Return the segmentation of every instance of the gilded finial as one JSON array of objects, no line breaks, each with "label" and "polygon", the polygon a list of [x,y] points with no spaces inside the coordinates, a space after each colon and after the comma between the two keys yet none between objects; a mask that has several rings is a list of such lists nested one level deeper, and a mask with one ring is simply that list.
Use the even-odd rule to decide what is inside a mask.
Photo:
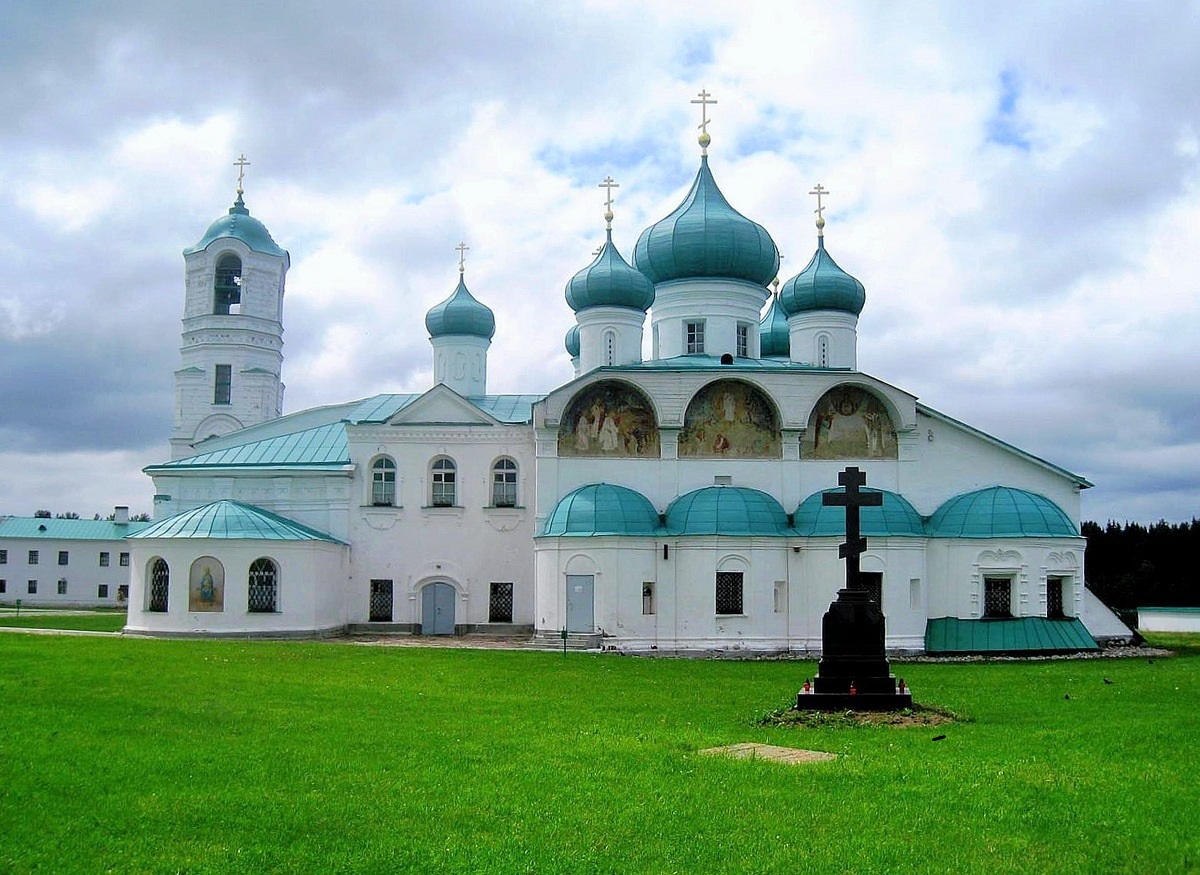
[{"label": "gilded finial", "polygon": [[250,163],[242,153],[237,161],[233,162],[233,166],[239,167],[237,194],[239,197],[243,195],[244,167],[249,165]]},{"label": "gilded finial", "polygon": [[825,221],[823,214],[824,207],[822,203],[822,196],[830,193],[819,182],[808,194],[817,196],[817,209],[813,211],[817,214],[816,225],[819,238],[823,236],[823,229],[825,226]]},{"label": "gilded finial", "polygon": [[613,213],[611,208],[613,203],[612,193],[612,189],[621,186],[612,179],[610,174],[597,186],[607,189],[605,205],[606,209],[604,216],[606,223],[606,230],[611,232],[612,228]]},{"label": "gilded finial", "polygon": [[465,271],[465,252],[469,250],[470,247],[465,244],[465,242],[461,242],[455,249],[459,252],[459,264],[458,268],[461,276]]},{"label": "gilded finial", "polygon": [[702,119],[701,123],[698,127],[701,132],[699,136],[698,141],[702,149],[702,156],[707,156],[707,148],[711,141],[711,137],[707,131],[707,125],[710,120],[707,116],[707,106],[717,104],[716,100],[711,99],[711,94],[705,90],[698,93],[698,99],[694,99],[690,101],[693,104],[697,104],[701,105],[702,111]]}]

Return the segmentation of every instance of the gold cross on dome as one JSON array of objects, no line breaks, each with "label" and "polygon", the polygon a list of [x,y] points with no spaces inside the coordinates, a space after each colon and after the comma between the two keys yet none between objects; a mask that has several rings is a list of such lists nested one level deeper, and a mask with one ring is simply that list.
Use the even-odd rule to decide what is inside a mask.
[{"label": "gold cross on dome", "polygon": [[460,257],[459,260],[459,271],[461,275],[465,270],[465,252],[469,250],[470,247],[465,244],[465,242],[461,242],[455,249],[459,252]]},{"label": "gold cross on dome", "polygon": [[821,200],[823,196],[830,193],[825,189],[822,184],[818,183],[808,194],[815,195],[817,199],[817,207],[814,211],[817,217],[816,223],[819,235],[823,235],[823,229],[825,222],[823,215],[824,206]]},{"label": "gold cross on dome", "polygon": [[707,131],[707,125],[710,120],[707,116],[707,106],[717,104],[716,100],[710,99],[712,95],[704,89],[698,93],[698,99],[694,99],[690,101],[693,104],[697,104],[701,105],[702,113],[702,119],[701,123],[698,127],[701,132],[699,142],[702,147],[702,155],[707,155],[707,147],[711,141],[711,138]]},{"label": "gold cross on dome", "polygon": [[233,162],[233,165],[239,167],[238,184],[237,192],[239,195],[243,194],[244,167],[251,164],[242,153],[237,161]]},{"label": "gold cross on dome", "polygon": [[620,186],[612,178],[609,174],[598,186],[606,189],[605,214],[606,226],[608,230],[611,230],[611,226],[613,215],[611,208],[614,202],[612,196],[612,189]]}]

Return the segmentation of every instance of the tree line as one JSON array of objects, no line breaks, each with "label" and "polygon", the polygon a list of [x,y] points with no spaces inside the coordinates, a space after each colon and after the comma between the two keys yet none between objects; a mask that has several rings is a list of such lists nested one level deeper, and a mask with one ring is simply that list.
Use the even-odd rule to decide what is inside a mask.
[{"label": "tree line", "polygon": [[1115,609],[1130,609],[1138,607],[1200,607],[1200,587],[1196,580],[1195,559],[1200,553],[1200,520],[1194,519],[1189,523],[1170,524],[1164,521],[1148,526],[1137,523],[1117,524],[1110,520],[1105,527],[1090,521],[1082,523],[1081,532],[1087,539],[1086,568],[1087,585],[1106,604]]}]

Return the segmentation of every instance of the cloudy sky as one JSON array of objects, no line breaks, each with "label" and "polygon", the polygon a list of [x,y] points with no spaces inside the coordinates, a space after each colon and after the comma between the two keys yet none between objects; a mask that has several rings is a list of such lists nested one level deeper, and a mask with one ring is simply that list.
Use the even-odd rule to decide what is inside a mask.
[{"label": "cloudy sky", "polygon": [[868,301],[859,325],[859,368],[915,393],[925,403],[1088,478],[1085,519],[1186,520],[1200,514],[1200,8],[1198,3],[706,3],[224,2],[7,0],[0,9],[0,340],[0,512],[151,510],[151,484],[140,468],[166,459],[184,287],[182,253],[234,199],[237,154],[247,155],[246,204],[293,257],[285,301],[287,410],[430,386],[431,358],[422,314],[456,285],[456,244],[468,242],[467,285],[497,313],[488,375],[490,392],[543,392],[571,376],[561,337],[573,321],[561,289],[603,238],[603,176],[617,178],[615,241],[628,257],[640,230],[676,206],[698,166],[696,91],[713,92],[711,167],[733,205],[768,228],[783,254],[783,279],[802,269],[815,245],[811,186],[828,187],[827,244],[841,265],[866,283]]}]

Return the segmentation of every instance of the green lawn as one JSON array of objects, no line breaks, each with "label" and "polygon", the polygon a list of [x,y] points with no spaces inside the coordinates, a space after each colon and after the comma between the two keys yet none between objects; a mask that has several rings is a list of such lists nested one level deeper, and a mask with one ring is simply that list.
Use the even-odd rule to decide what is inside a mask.
[{"label": "green lawn", "polygon": [[123,612],[85,615],[52,614],[25,616],[17,616],[13,614],[0,614],[0,627],[5,627],[112,632],[120,631],[125,625],[128,616]]},{"label": "green lawn", "polygon": [[[363,647],[334,644],[200,642],[29,636],[0,634],[0,871],[213,873],[514,872],[541,873],[1176,873],[1200,866],[1200,769],[1195,764],[1200,708],[1200,658],[898,666],[920,701],[955,710],[970,720],[940,727],[761,728],[754,718],[786,702],[813,667],[808,663],[659,660],[571,654]],[[700,757],[698,748],[753,740],[836,752],[836,762],[801,766]]]}]

